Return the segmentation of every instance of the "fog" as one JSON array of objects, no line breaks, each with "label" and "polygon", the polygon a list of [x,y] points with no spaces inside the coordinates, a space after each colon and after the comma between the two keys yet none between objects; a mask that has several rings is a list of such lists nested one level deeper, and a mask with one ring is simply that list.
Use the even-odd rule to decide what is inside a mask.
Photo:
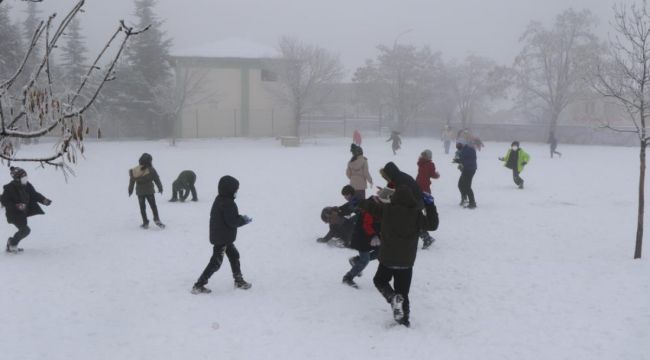
[{"label": "fog", "polygon": [[[227,38],[243,38],[273,47],[281,35],[292,35],[339,53],[349,75],[367,59],[374,56],[376,44],[392,44],[401,32],[412,30],[398,38],[398,42],[419,45],[429,44],[434,50],[442,51],[446,58],[462,58],[469,54],[487,56],[502,64],[510,64],[520,48],[518,39],[531,19],[549,24],[557,14],[570,7],[577,9],[588,8],[601,20],[597,35],[606,39],[609,29],[608,24],[613,15],[612,6],[622,1],[606,0],[460,0],[456,1],[438,0],[357,0],[353,1],[337,0],[322,1],[310,0],[253,0],[231,1],[195,0],[184,2],[169,0],[158,0],[157,14],[166,21],[165,27],[174,42],[174,49],[180,49]],[[87,35],[88,44],[91,50],[98,48],[114,28],[118,19],[133,19],[133,0],[87,0],[86,12],[81,19]],[[75,0],[46,1],[39,5],[45,11],[62,13],[74,4]],[[14,1],[7,1],[14,9],[14,15],[21,19],[24,5]]]}]

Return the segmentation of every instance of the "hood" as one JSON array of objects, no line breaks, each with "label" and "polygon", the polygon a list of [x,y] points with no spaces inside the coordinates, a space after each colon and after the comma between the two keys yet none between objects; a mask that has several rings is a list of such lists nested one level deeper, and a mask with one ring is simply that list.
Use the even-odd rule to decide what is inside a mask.
[{"label": "hood", "polygon": [[391,198],[391,204],[403,206],[408,208],[412,208],[416,207],[416,201],[414,197],[412,192],[408,186],[404,185],[397,186],[397,188]]},{"label": "hood", "polygon": [[218,186],[218,195],[233,198],[235,193],[238,191],[239,185],[239,181],[235,178],[231,176],[227,175],[222,177],[219,181]]},{"label": "hood", "polygon": [[392,162],[388,162],[384,167],[382,170],[385,175],[391,180],[393,181],[399,176],[400,172],[399,168]]},{"label": "hood", "polygon": [[152,162],[152,157],[151,155],[147,153],[143,153],[139,159],[139,165],[144,166],[151,166]]}]

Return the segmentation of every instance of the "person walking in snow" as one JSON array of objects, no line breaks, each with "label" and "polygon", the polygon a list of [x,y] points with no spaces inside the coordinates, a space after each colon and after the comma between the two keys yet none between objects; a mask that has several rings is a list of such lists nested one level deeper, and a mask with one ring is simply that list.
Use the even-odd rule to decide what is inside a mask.
[{"label": "person walking in snow", "polygon": [[361,146],[362,142],[362,138],[361,133],[357,130],[359,129],[355,129],[353,133],[353,143],[358,146]]},{"label": "person walking in snow", "polygon": [[391,145],[394,156],[398,150],[402,147],[401,146],[402,141],[399,135],[399,132],[395,131],[391,131],[391,136],[387,139],[386,143],[392,141],[392,145]]},{"label": "person walking in snow", "polygon": [[513,174],[513,181],[520,189],[524,189],[524,180],[520,176],[520,174],[529,161],[531,156],[527,153],[520,147],[520,143],[517,141],[513,141],[505,156],[498,159],[504,162],[504,166],[512,170]]},{"label": "person walking in snow", "polygon": [[38,203],[48,206],[53,202],[38,192],[28,180],[26,171],[18,167],[11,167],[10,170],[12,181],[4,186],[2,195],[0,197],[0,202],[6,211],[7,222],[14,225],[18,230],[14,235],[8,239],[6,246],[6,252],[11,253],[18,253],[24,249],[18,247],[19,242],[25,238],[30,234],[31,230],[28,225],[27,217],[36,215],[45,214]]},{"label": "person walking in snow", "polygon": [[355,189],[356,196],[358,200],[362,200],[366,198],[365,191],[369,184],[371,188],[373,184],[373,180],[369,172],[367,158],[363,156],[363,148],[352,143],[350,150],[352,154],[352,159],[348,162],[346,170],[346,175],[350,181],[350,185]]},{"label": "person walking in snow", "polygon": [[359,218],[356,222],[351,241],[351,248],[358,251],[360,255],[349,258],[349,262],[352,267],[343,277],[342,282],[354,288],[358,288],[358,285],[354,282],[354,278],[360,275],[370,261],[377,259],[377,251],[380,243],[379,234],[379,224],[373,216],[367,210],[359,209]]},{"label": "person walking in snow", "polygon": [[219,270],[223,262],[224,254],[228,257],[233,275],[235,288],[244,289],[249,289],[252,285],[244,280],[241,270],[240,259],[240,254],[234,244],[237,236],[237,229],[247,224],[251,223],[252,219],[245,215],[240,215],[235,200],[239,187],[239,181],[235,178],[231,176],[224,176],[219,180],[218,187],[218,196],[216,197],[211,209],[209,231],[209,240],[213,247],[213,252],[210,261],[194,285],[191,292],[194,294],[209,293],[212,291],[205,287],[212,275]]},{"label": "person walking in snow", "polygon": [[[441,176],[436,170],[435,165],[432,160],[432,151],[427,149],[421,153],[417,163],[418,167],[418,172],[416,177],[416,181],[422,192],[431,194],[431,179],[437,179]],[[423,229],[420,235],[423,241],[423,249],[428,249],[435,240],[427,231]]]},{"label": "person walking in snow", "polygon": [[192,201],[198,201],[197,193],[195,186],[196,179],[196,175],[193,171],[189,170],[185,170],[180,173],[177,179],[173,182],[172,187],[172,198],[168,201],[175,202],[179,200],[183,202],[189,197],[190,193],[192,194]]},{"label": "person walking in snow", "polygon": [[397,186],[388,203],[372,200],[361,201],[359,207],[368,212],[380,222],[380,244],[378,256],[379,265],[373,280],[376,287],[387,302],[391,304],[394,320],[401,325],[410,326],[410,300],[409,295],[417,249],[420,225],[421,211],[411,190],[408,186],[403,184]]},{"label": "person walking in snow", "polygon": [[473,178],[477,170],[477,158],[475,150],[461,139],[459,139],[456,145],[457,150],[457,157],[454,158],[453,162],[458,163],[461,174],[458,182],[458,186],[461,196],[461,200],[460,205],[466,208],[471,209],[476,208],[476,205],[474,193],[472,189],[472,184]]},{"label": "person walking in snow", "polygon": [[556,151],[558,144],[557,140],[554,134],[554,132],[551,132],[549,136],[549,138],[548,142],[550,146],[550,155],[552,159],[555,153],[556,154],[560,156],[561,159],[562,155],[560,152]]},{"label": "person walking in snow", "polygon": [[163,188],[158,174],[152,163],[152,156],[147,153],[143,153],[139,159],[139,165],[129,170],[130,181],[129,182],[128,193],[130,197],[133,193],[134,187],[138,198],[142,221],[141,228],[146,229],[150,226],[146,210],[146,202],[148,202],[153,214],[154,223],[161,228],[166,227],[161,221],[159,215],[155,199],[155,195],[154,182],[158,190],[159,194],[163,194]]},{"label": "person walking in snow", "polygon": [[445,154],[449,154],[450,146],[451,142],[454,138],[454,134],[453,130],[449,125],[445,125],[441,135],[441,139],[443,143]]}]

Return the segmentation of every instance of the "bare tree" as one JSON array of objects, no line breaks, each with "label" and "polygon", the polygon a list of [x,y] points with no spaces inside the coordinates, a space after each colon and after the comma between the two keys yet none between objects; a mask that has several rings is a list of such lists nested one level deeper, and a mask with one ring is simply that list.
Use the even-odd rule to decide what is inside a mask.
[{"label": "bare tree", "polygon": [[506,68],[499,66],[492,60],[487,58],[476,56],[468,56],[462,64],[453,64],[447,67],[447,71],[451,72],[453,97],[463,127],[468,126],[473,120],[475,114],[478,109],[486,106],[486,101],[490,99],[497,99],[505,96],[505,93],[509,85],[509,72]]},{"label": "bare tree", "polygon": [[584,90],[588,88],[589,63],[598,55],[599,45],[597,37],[593,34],[592,29],[597,21],[589,10],[577,11],[569,9],[557,16],[553,28],[547,30],[540,22],[532,22],[519,40],[525,44],[515,61],[514,66],[518,86],[520,90],[520,101],[527,101],[534,97],[546,105],[549,118],[549,132],[554,133],[561,112],[570,104],[577,100]]},{"label": "bare tree", "polygon": [[278,80],[284,85],[284,89],[272,89],[276,97],[282,102],[291,107],[295,123],[295,135],[299,135],[299,126],[304,115],[314,108],[322,105],[328,98],[331,92],[331,85],[340,82],[344,75],[344,69],[338,55],[318,46],[305,43],[298,39],[290,37],[281,37],[278,46],[281,61],[270,61],[267,66],[273,69],[278,76]]},{"label": "bare tree", "polygon": [[395,43],[391,48],[383,45],[378,46],[379,54],[376,60],[367,60],[365,66],[358,69],[355,73],[353,81],[362,86],[359,90],[368,89],[382,99],[381,103],[389,107],[397,121],[397,125],[402,131],[411,120],[415,119],[432,99],[435,92],[435,83],[437,78],[441,73],[442,65],[440,53],[433,53],[427,46],[419,49],[411,45],[399,45]]},{"label": "bare tree", "polygon": [[634,256],[635,260],[642,257],[642,250],[644,213],[646,158],[646,150],[650,137],[647,126],[647,119],[650,115],[650,13],[645,0],[637,4],[615,6],[613,26],[616,34],[614,38],[610,40],[608,56],[598,65],[597,80],[595,86],[597,91],[604,96],[615,99],[626,110],[633,128],[618,128],[607,124],[603,126],[614,131],[634,133],[638,137],[639,143],[639,174],[637,228]]},{"label": "bare tree", "polygon": [[[37,162],[43,165],[51,165],[65,170],[69,169],[68,163],[76,163],[78,150],[83,156],[84,149],[83,139],[90,132],[83,115],[88,111],[106,83],[115,77],[114,68],[130,38],[146,30],[136,30],[127,26],[121,20],[117,29],[88,68],[72,95],[57,93],[50,67],[50,61],[59,41],[74,18],[81,12],[85,1],[80,0],[63,18],[58,25],[53,24],[57,14],[50,15],[47,21],[41,21],[37,27],[27,48],[26,53],[20,65],[8,79],[0,80],[0,160],[10,162]],[[52,154],[32,157],[18,157],[13,144],[16,139],[33,139],[53,135],[54,131],[58,132],[56,145]],[[34,69],[25,66],[34,55],[35,49],[40,41],[44,44],[43,55],[35,61]],[[11,95],[18,78],[27,74],[29,79],[17,96]],[[98,82],[94,84],[91,78],[101,70],[100,63],[108,57],[108,61]],[[110,57],[106,54],[120,36],[116,52]],[[86,91],[89,96],[81,96]]]}]

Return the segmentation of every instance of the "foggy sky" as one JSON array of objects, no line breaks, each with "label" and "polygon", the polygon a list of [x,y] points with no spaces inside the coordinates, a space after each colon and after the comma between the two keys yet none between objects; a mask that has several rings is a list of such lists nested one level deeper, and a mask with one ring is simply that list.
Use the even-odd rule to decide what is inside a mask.
[{"label": "foggy sky", "polygon": [[[238,0],[230,1],[208,0],[158,0],[156,11],[160,17],[166,19],[166,28],[177,50],[228,38],[242,38],[274,47],[281,35],[292,35],[340,54],[349,75],[368,58],[374,57],[376,45],[381,43],[391,45],[399,34],[412,29],[398,38],[398,42],[419,45],[428,44],[435,50],[442,51],[445,59],[460,58],[470,54],[488,56],[505,65],[510,65],[520,48],[518,40],[530,20],[538,20],[550,25],[556,14],[569,7],[577,9],[588,8],[601,20],[597,34],[605,39],[609,31],[613,5],[622,1],[610,0]],[[87,0],[85,14],[80,18],[86,31],[89,48],[96,50],[116,27],[117,20],[123,18],[134,23],[132,0]],[[76,0],[46,0],[41,6],[47,13],[57,11],[60,15],[74,4]],[[24,5],[15,0],[6,0],[13,8],[13,17],[22,18]]]}]

